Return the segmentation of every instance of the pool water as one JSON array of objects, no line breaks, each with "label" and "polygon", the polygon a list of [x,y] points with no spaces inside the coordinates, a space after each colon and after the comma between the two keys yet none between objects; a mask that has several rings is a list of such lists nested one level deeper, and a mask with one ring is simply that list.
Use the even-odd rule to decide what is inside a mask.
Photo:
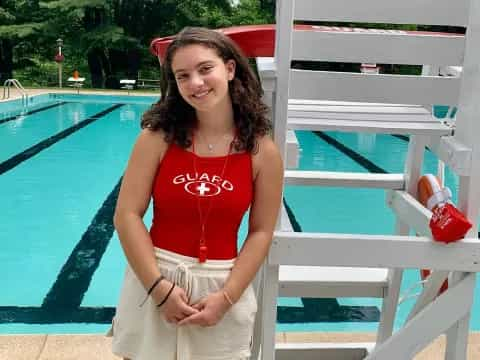
[{"label": "pool water", "polygon": [[[112,225],[112,217],[119,184],[134,141],[139,132],[139,118],[157,99],[152,97],[118,96],[50,95],[31,97],[27,108],[16,102],[0,103],[0,197],[2,201],[0,270],[3,275],[0,296],[0,333],[94,333],[106,331],[117,301],[126,262],[117,236]],[[291,210],[298,231],[390,234],[394,230],[394,217],[385,204],[385,191],[289,186],[285,188],[285,202]],[[407,146],[407,139],[386,135],[302,132],[296,132],[301,148],[300,169],[367,172],[371,171],[402,172]],[[282,298],[278,301],[279,309],[277,331],[368,331],[377,329],[380,299],[316,299]],[[480,330],[479,286],[477,281],[476,297],[471,324],[473,330]],[[410,299],[400,305],[396,327],[403,323],[414,300]],[[417,271],[409,270],[404,275],[403,290],[418,280]],[[456,195],[459,180],[446,169],[446,183]],[[427,153],[424,172],[436,172],[436,160],[431,153]],[[239,231],[239,246],[246,235],[246,220]],[[150,208],[143,221],[150,227],[152,213]],[[346,155],[346,147],[355,153],[354,157]]]}]

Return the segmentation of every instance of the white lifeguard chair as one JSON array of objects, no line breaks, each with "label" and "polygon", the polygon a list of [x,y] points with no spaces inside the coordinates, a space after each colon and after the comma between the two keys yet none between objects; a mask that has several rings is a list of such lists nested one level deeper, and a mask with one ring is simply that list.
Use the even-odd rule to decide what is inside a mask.
[{"label": "white lifeguard chair", "polygon": [[83,77],[70,77],[67,79],[68,85],[69,86],[74,88],[77,90],[77,94],[78,94],[80,89],[83,87],[85,80],[85,78]]},{"label": "white lifeguard chair", "polygon": [[127,90],[127,94],[130,95],[130,91],[134,88],[136,84],[136,80],[132,79],[121,79],[120,81],[121,89],[123,89]]},{"label": "white lifeguard chair", "polygon": [[[397,217],[395,234],[375,235],[308,233],[292,232],[286,216],[282,215],[269,255],[261,273],[263,277],[259,287],[259,305],[252,358],[256,360],[261,345],[261,360],[360,359],[408,360],[442,333],[447,335],[446,360],[465,360],[476,272],[480,271],[480,246],[477,221],[480,204],[480,146],[477,139],[480,132],[480,67],[480,1],[460,0],[453,3],[449,0],[404,1],[378,0],[353,1],[345,0],[277,0],[277,25],[275,59],[258,59],[257,63],[267,102],[271,102],[275,138],[287,165],[285,184],[385,189],[387,202]],[[377,341],[372,344],[357,344],[275,343],[276,306],[277,296],[328,297],[381,297],[383,302]],[[399,174],[374,174],[293,170],[297,148],[293,130],[322,130],[410,135],[405,171]],[[426,145],[459,176],[458,207],[474,225],[464,240],[446,246],[433,241],[428,224],[432,214],[415,199]],[[456,76],[416,76],[301,70],[291,68],[291,60],[394,64],[434,64],[440,66],[463,66],[463,73]],[[305,31],[292,27],[295,22],[340,22],[467,26],[467,35],[426,34],[397,31],[319,31]],[[403,327],[392,333],[403,270],[407,268],[429,268],[433,271]],[[434,103],[460,107],[454,129],[434,118],[431,113]],[[436,293],[449,275],[449,289],[437,298]]]}]

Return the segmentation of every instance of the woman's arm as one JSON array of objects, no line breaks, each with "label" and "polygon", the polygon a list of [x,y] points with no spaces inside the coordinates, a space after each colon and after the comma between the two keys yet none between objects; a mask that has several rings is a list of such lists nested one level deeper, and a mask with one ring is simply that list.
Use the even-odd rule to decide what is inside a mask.
[{"label": "woman's arm", "polygon": [[[211,326],[216,324],[223,316],[229,307],[229,300],[236,302],[241,296],[246,288],[252,281],[264,260],[270,247],[281,203],[283,180],[283,170],[282,159],[276,146],[268,136],[259,140],[259,152],[253,157],[254,179],[254,196],[250,212],[248,235],[222,291],[211,294],[193,306],[201,312],[184,319],[180,324],[195,324],[203,326]],[[228,296],[223,295],[224,290]]]},{"label": "woman's arm", "polygon": [[259,152],[254,158],[254,170],[256,167],[256,172],[254,184],[254,196],[250,211],[248,235],[233,268],[231,273],[224,286],[224,289],[233,302],[237,301],[243,293],[247,286],[251,283],[268,253],[272,241],[273,233],[279,212],[281,201],[283,182],[283,166],[281,157],[277,148],[273,141],[268,137],[264,137],[260,142]]},{"label": "woman's arm", "polygon": [[[144,129],[139,136],[133,150],[123,178],[115,213],[114,218],[114,223],[124,251],[130,265],[145,289],[149,289],[160,275],[150,235],[145,226],[142,219],[150,201],[154,179],[159,165],[168,147],[163,137],[163,133]],[[162,308],[168,321],[176,322],[189,315],[196,313],[195,309],[187,305],[188,299],[182,288],[176,287]],[[158,305],[165,297],[173,284],[163,279],[154,289],[151,296]]]},{"label": "woman's arm", "polygon": [[159,164],[166,149],[166,145],[161,133],[143,129],[135,144],[124,175],[118,199],[114,217],[114,224],[119,236],[125,254],[130,265],[145,288],[148,289],[160,274],[155,258],[151,238],[142,220],[150,201],[154,178]]}]

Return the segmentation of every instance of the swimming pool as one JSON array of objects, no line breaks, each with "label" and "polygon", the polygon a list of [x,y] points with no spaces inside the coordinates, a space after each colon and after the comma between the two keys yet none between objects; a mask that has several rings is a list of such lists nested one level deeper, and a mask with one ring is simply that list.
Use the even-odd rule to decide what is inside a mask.
[{"label": "swimming pool", "polygon": [[[30,98],[28,107],[23,107],[19,101],[0,104],[0,197],[2,201],[0,271],[3,275],[0,296],[0,333],[83,333],[104,332],[114,311],[126,262],[112,224],[112,217],[119,184],[132,146],[138,132],[140,115],[155,101],[155,97],[65,95],[48,94]],[[394,226],[394,217],[385,205],[384,191],[303,187],[298,186],[285,188],[285,202],[292,211],[298,231],[391,233]],[[301,150],[300,169],[321,169],[367,172],[402,172],[408,139],[386,135],[297,132]],[[285,299],[279,300],[278,331],[374,331],[378,324],[380,299]],[[480,330],[480,313],[478,305],[480,290],[477,282],[476,296],[471,325],[472,330]],[[400,305],[397,325],[403,322],[414,301],[410,300]],[[406,271],[403,288],[419,280],[416,271]],[[427,153],[425,171],[433,171],[436,167],[435,158]],[[456,194],[457,178],[447,171],[446,182]],[[367,214],[350,204],[365,204],[371,210]],[[149,226],[152,214],[149,208],[144,221]],[[246,226],[242,223],[239,240],[245,236]]]}]

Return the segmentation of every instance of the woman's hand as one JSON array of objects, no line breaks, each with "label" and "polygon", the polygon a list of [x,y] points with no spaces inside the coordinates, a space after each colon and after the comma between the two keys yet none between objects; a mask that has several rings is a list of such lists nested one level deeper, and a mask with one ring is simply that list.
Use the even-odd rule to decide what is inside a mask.
[{"label": "woman's hand", "polygon": [[208,295],[192,306],[198,312],[185,318],[177,324],[180,325],[192,324],[201,326],[206,327],[215,325],[220,321],[231,306],[226,299],[222,291],[218,291]]},{"label": "woman's hand", "polygon": [[[199,312],[198,310],[188,304],[188,298],[185,292],[181,287],[175,286],[172,291],[167,300],[159,309],[163,311],[166,321],[170,323],[177,323],[185,318],[190,316]],[[157,286],[159,291],[152,294],[155,301],[158,305],[165,297],[173,284],[167,280],[163,280],[161,286]]]}]

